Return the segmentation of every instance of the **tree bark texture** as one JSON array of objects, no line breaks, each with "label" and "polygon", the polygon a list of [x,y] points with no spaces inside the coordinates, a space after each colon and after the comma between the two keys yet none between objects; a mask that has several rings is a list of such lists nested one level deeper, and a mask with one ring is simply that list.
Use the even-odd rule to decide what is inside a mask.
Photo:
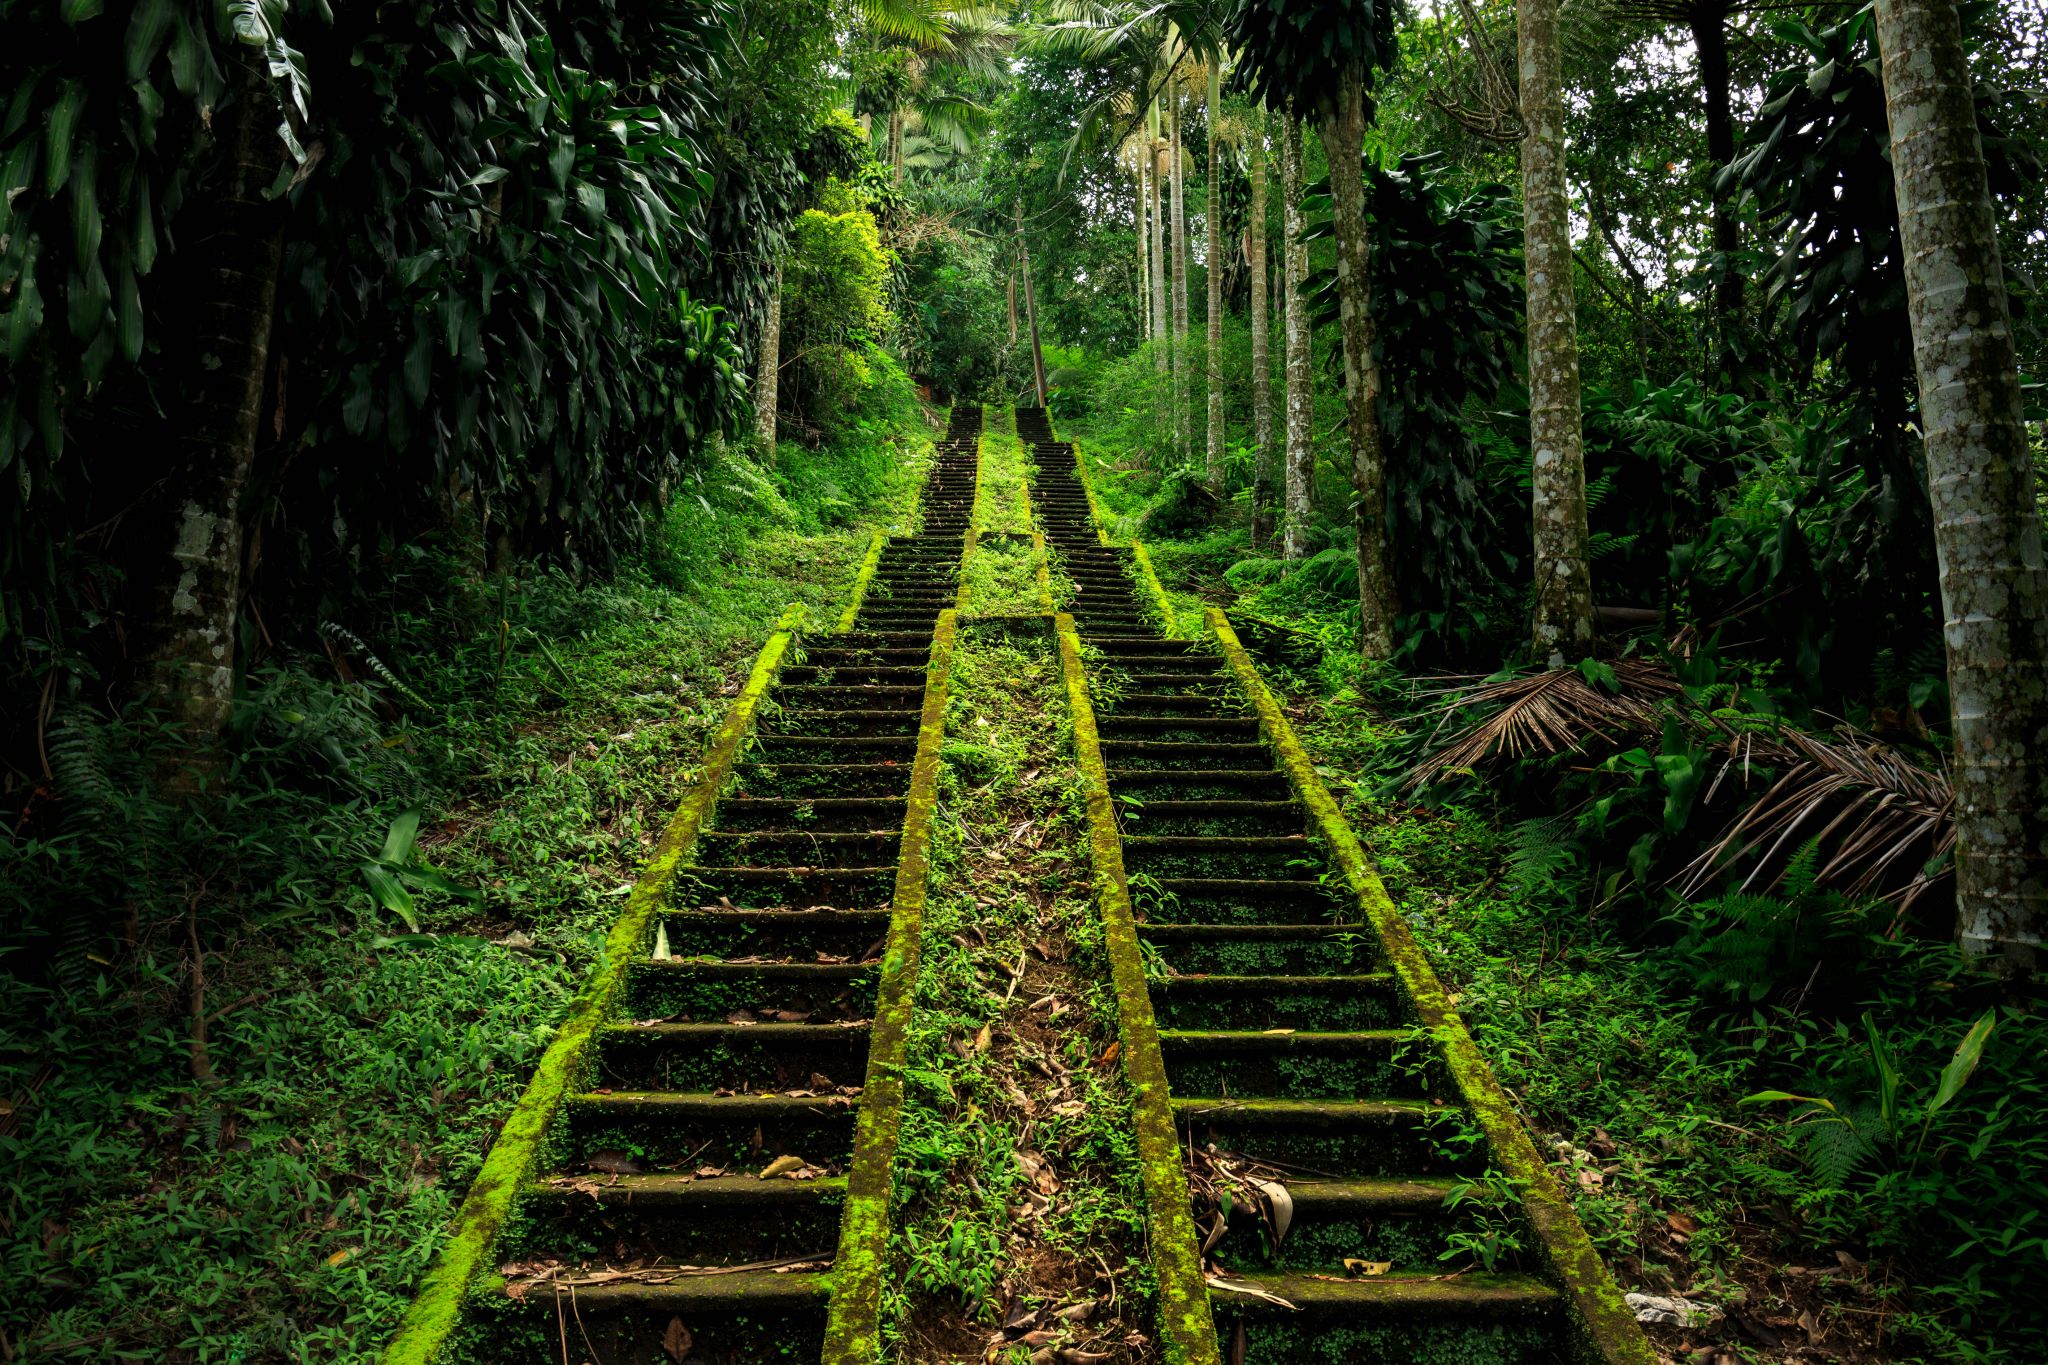
[{"label": "tree bark texture", "polygon": [[1305,557],[1314,496],[1313,400],[1310,333],[1303,290],[1308,271],[1308,247],[1299,240],[1303,227],[1303,128],[1299,117],[1291,108],[1283,113],[1281,188],[1283,231],[1283,313],[1285,337],[1285,501],[1283,557],[1296,560]]},{"label": "tree bark texture", "polygon": [[1009,345],[1013,347],[1017,344],[1019,336],[1016,271],[1012,270],[1007,278],[1007,312]]},{"label": "tree bark texture", "polygon": [[218,773],[221,739],[233,706],[236,630],[245,558],[240,499],[253,464],[262,413],[282,253],[284,203],[263,197],[285,160],[266,69],[249,47],[236,46],[239,94],[215,121],[222,161],[220,181],[210,196],[207,227],[189,246],[201,266],[198,305],[189,349],[191,405],[182,423],[184,438],[160,505],[169,510],[158,560],[149,565],[144,687],[154,706],[181,731],[184,748],[165,777],[172,790],[183,790]]},{"label": "tree bark texture", "polygon": [[1146,217],[1146,171],[1142,164],[1136,170],[1134,177],[1134,216],[1137,264],[1137,297],[1141,339],[1149,332],[1150,312],[1150,256]]},{"label": "tree bark texture", "polygon": [[1163,377],[1169,369],[1170,331],[1167,282],[1168,266],[1164,205],[1165,185],[1164,145],[1157,125],[1158,110],[1155,102],[1151,112],[1152,170],[1148,202],[1150,207],[1153,272],[1151,281],[1155,372]]},{"label": "tree bark texture", "polygon": [[2037,965],[2048,885],[2048,580],[1993,207],[1974,111],[1971,77],[1957,12],[1949,0],[1878,0],[1875,11],[1884,80],[1941,589],[1955,748],[1958,932],[1962,947],[2024,971]]},{"label": "tree bark texture", "polygon": [[895,184],[900,188],[904,182],[906,174],[906,165],[904,149],[904,137],[905,117],[903,109],[891,110],[888,125],[888,154]]},{"label": "tree bark texture", "polygon": [[1264,118],[1259,118],[1250,145],[1251,202],[1247,246],[1251,292],[1251,400],[1255,453],[1253,489],[1252,536],[1254,547],[1263,546],[1272,537],[1274,504],[1274,462],[1268,309],[1267,224],[1268,204]]},{"label": "tree bark texture", "polygon": [[1189,395],[1187,341],[1189,326],[1187,286],[1187,229],[1185,213],[1185,182],[1180,100],[1177,92],[1171,105],[1169,138],[1172,257],[1172,310],[1173,432],[1177,456],[1184,461],[1188,455]]},{"label": "tree bark texture", "polygon": [[1525,130],[1521,151],[1525,228],[1526,318],[1531,430],[1534,577],[1532,639],[1535,653],[1555,667],[1594,638],[1594,616],[1589,571],[1580,381],[1566,187],[1560,54],[1556,0],[1518,0],[1517,19],[1521,112]]},{"label": "tree bark texture", "polygon": [[764,318],[755,390],[756,435],[764,457],[772,464],[776,455],[777,420],[779,384],[780,299],[782,290],[782,269],[779,262],[772,279]]},{"label": "tree bark texture", "polygon": [[1047,404],[1048,393],[1028,250],[1023,231],[1021,204],[1020,200],[1015,208],[1020,268],[1023,282],[1028,327],[1031,346],[1035,391],[1039,407],[1043,408]]},{"label": "tree bark texture", "polygon": [[1206,267],[1205,367],[1207,384],[1206,423],[1206,478],[1211,489],[1222,490],[1225,481],[1225,424],[1222,369],[1222,322],[1221,153],[1216,124],[1220,109],[1220,68],[1214,59],[1209,64],[1207,99],[1208,147],[1208,195],[1205,213]]},{"label": "tree bark texture", "polygon": [[1385,506],[1385,463],[1378,409],[1380,373],[1376,355],[1370,284],[1370,239],[1366,222],[1362,159],[1366,123],[1363,72],[1347,76],[1323,109],[1320,132],[1330,166],[1348,428],[1352,452],[1354,535],[1361,616],[1359,646],[1362,657],[1374,661],[1392,655],[1396,601],[1388,553]]}]

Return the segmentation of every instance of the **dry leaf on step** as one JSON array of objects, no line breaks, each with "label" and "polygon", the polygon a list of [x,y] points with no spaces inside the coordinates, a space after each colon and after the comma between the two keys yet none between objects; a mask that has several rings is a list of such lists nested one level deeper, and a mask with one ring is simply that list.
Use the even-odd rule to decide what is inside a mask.
[{"label": "dry leaf on step", "polygon": [[1284,1241],[1290,1226],[1294,1211],[1294,1205],[1290,1194],[1284,1185],[1277,1181],[1267,1181],[1258,1186],[1267,1203],[1272,1219],[1272,1244],[1276,1252]]},{"label": "dry leaf on step", "polygon": [[1370,1261],[1353,1258],[1344,1258],[1344,1267],[1347,1272],[1365,1276],[1379,1276],[1390,1272],[1392,1262],[1387,1261]]},{"label": "dry leaf on step", "polygon": [[662,1338],[662,1348],[672,1361],[681,1362],[691,1353],[694,1343],[692,1335],[679,1317],[672,1317]]},{"label": "dry leaf on step", "polygon": [[800,1170],[808,1164],[801,1156],[786,1154],[771,1161],[759,1174],[758,1179],[766,1180]]}]

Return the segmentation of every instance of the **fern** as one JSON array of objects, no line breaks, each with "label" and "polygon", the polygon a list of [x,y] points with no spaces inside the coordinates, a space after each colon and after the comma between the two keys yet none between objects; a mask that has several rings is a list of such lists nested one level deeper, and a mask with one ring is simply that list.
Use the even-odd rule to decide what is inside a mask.
[{"label": "fern", "polygon": [[1578,841],[1570,837],[1574,827],[1570,817],[1552,816],[1518,822],[1512,829],[1510,847],[1507,854],[1508,882],[1517,894],[1527,897],[1556,888],[1578,861],[1583,850]]}]

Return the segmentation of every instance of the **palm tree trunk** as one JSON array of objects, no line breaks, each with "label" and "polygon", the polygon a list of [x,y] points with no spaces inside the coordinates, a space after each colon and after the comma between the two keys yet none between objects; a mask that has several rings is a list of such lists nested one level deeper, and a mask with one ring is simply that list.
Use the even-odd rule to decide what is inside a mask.
[{"label": "palm tree trunk", "polygon": [[1024,235],[1020,199],[1015,206],[1020,271],[1022,275],[1028,328],[1031,345],[1035,389],[1038,405],[1042,408],[1047,404],[1048,390],[1032,281],[1028,248]]},{"label": "palm tree trunk", "polygon": [[1366,223],[1362,160],[1366,120],[1363,72],[1348,75],[1322,109],[1321,137],[1330,163],[1348,428],[1351,443],[1354,502],[1354,538],[1361,619],[1358,649],[1365,660],[1382,660],[1392,654],[1396,600],[1388,555],[1385,509],[1385,466],[1378,408],[1380,381],[1370,297],[1370,240]]},{"label": "palm tree trunk", "polygon": [[1149,278],[1150,272],[1149,243],[1146,220],[1146,185],[1145,170],[1141,163],[1136,169],[1134,176],[1134,216],[1137,262],[1137,294],[1140,323],[1139,333],[1142,340],[1149,329],[1150,291]]},{"label": "palm tree trunk", "polygon": [[1150,196],[1152,257],[1154,265],[1152,280],[1153,335],[1155,342],[1154,360],[1156,373],[1163,376],[1169,368],[1170,332],[1167,279],[1169,272],[1167,256],[1163,152],[1155,129]]},{"label": "palm tree trunk", "polygon": [[1273,472],[1274,461],[1269,340],[1267,249],[1266,237],[1268,200],[1264,119],[1255,117],[1255,134],[1250,143],[1251,200],[1248,248],[1251,291],[1251,396],[1255,452],[1253,491],[1252,534],[1254,548],[1269,542],[1273,529]]},{"label": "palm tree trunk", "polygon": [[211,221],[188,245],[200,267],[200,301],[184,356],[192,362],[182,446],[158,506],[167,510],[161,542],[142,566],[149,594],[143,685],[154,707],[179,729],[182,751],[166,756],[165,785],[186,792],[210,782],[221,769],[220,741],[232,708],[244,551],[240,502],[254,459],[260,428],[282,255],[284,204],[264,197],[284,161],[267,71],[249,47],[236,47],[239,94],[214,122],[222,158],[221,179],[204,211]]},{"label": "palm tree trunk", "polygon": [[1208,126],[1208,199],[1205,213],[1207,266],[1206,271],[1205,365],[1207,384],[1207,415],[1206,474],[1209,486],[1221,492],[1225,480],[1223,379],[1221,366],[1222,328],[1221,153],[1216,124],[1220,106],[1220,67],[1213,58],[1209,63],[1206,115]]},{"label": "palm tree trunk", "polygon": [[1184,461],[1188,454],[1188,400],[1187,343],[1189,325],[1187,287],[1187,231],[1185,214],[1184,155],[1182,140],[1180,98],[1177,92],[1170,107],[1169,143],[1172,256],[1172,305],[1173,431],[1177,456]]},{"label": "palm tree trunk", "polygon": [[1534,576],[1532,642],[1536,654],[1555,667],[1593,640],[1594,622],[1589,567],[1579,366],[1565,178],[1563,116],[1556,0],[1519,0],[1517,13],[1521,97],[1527,329],[1531,437]]},{"label": "palm tree trunk", "polygon": [[778,261],[772,280],[763,326],[755,390],[756,437],[762,453],[768,463],[773,464],[776,457],[777,415],[779,376],[780,297],[782,290],[782,267]]},{"label": "palm tree trunk", "polygon": [[1313,402],[1310,337],[1306,303],[1302,295],[1308,271],[1308,247],[1299,240],[1303,225],[1303,129],[1299,115],[1291,107],[1282,112],[1281,196],[1283,219],[1283,312],[1285,336],[1285,507],[1283,555],[1290,560],[1305,557],[1314,496]]},{"label": "palm tree trunk", "polygon": [[1958,934],[1965,951],[1999,957],[2009,970],[2026,971],[2037,965],[2048,888],[2048,589],[2014,340],[1966,53],[1956,10],[1950,0],[1877,0],[1875,14],[1883,71],[1926,455],[1939,561],[1955,754]]}]

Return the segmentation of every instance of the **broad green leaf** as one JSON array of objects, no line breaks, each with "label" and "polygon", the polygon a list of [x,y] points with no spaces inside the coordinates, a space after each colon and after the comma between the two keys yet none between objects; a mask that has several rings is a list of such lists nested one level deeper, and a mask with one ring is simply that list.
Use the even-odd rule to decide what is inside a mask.
[{"label": "broad green leaf", "polygon": [[385,909],[399,915],[409,929],[417,934],[419,927],[414,911],[416,904],[410,893],[389,870],[377,863],[365,861],[362,865],[363,874],[368,882],[374,899]]},{"label": "broad green leaf", "polygon": [[400,814],[391,824],[380,857],[381,862],[397,867],[402,867],[411,861],[420,821],[420,811],[414,810]]},{"label": "broad green leaf", "polygon": [[1899,1076],[1892,1057],[1873,1015],[1867,1012],[1863,1017],[1877,1072],[1879,1088],[1879,1112],[1888,1129],[1896,1129]]},{"label": "broad green leaf", "polygon": [[1930,1116],[1948,1105],[1967,1083],[1980,1061],[1985,1047],[1996,1023],[1996,1010],[1988,1010],[1973,1025],[1959,1044],[1948,1064],[1944,1067],[1935,1096],[1928,1105],[1927,1112]]}]

